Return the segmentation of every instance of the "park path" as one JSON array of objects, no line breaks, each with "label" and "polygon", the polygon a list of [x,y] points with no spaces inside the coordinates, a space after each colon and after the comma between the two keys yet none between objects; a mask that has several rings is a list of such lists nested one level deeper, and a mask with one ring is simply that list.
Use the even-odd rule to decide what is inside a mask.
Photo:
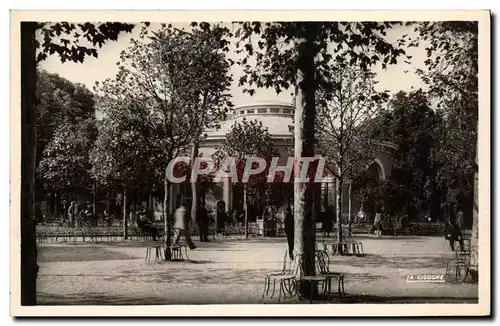
[{"label": "park path", "polygon": [[[136,241],[107,243],[51,244],[41,244],[39,250],[40,271],[38,282],[39,304],[98,304],[115,305],[138,304],[171,304],[276,303],[274,299],[262,299],[263,281],[265,273],[280,270],[286,246],[285,239],[260,239],[245,240],[223,239],[208,243],[197,243],[198,249],[188,252],[192,261],[149,264],[144,263],[145,244]],[[416,237],[376,238],[369,236],[361,237],[367,257],[348,256],[333,258],[330,269],[345,273],[346,282],[347,302],[477,302],[477,284],[424,283],[408,283],[405,278],[409,274],[444,274],[446,262],[453,259],[453,254],[447,247],[444,239],[435,237]],[[299,300],[289,300],[284,303],[299,303]]]}]

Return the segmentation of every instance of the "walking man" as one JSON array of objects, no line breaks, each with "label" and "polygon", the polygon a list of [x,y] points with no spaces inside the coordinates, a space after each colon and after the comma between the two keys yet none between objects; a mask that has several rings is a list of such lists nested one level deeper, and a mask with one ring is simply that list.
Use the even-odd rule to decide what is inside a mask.
[{"label": "walking man", "polygon": [[175,212],[174,219],[175,217],[174,232],[174,245],[178,245],[181,236],[185,236],[184,237],[188,245],[191,250],[196,249],[196,247],[192,241],[190,236],[189,227],[189,216],[187,212],[187,208],[186,206],[185,199],[183,199],[180,206]]}]

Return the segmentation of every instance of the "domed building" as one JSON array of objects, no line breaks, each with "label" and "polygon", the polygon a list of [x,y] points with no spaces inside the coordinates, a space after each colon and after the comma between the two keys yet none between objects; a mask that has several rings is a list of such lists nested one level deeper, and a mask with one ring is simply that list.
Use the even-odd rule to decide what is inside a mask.
[{"label": "domed building", "polygon": [[[284,166],[289,156],[293,151],[293,142],[294,136],[290,127],[293,127],[294,108],[293,104],[273,101],[255,102],[250,104],[237,106],[232,111],[217,129],[207,131],[207,137],[201,141],[199,150],[200,156],[206,157],[214,154],[216,150],[233,126],[243,119],[260,123],[269,131],[280,156],[279,165]],[[228,178],[219,183],[211,183],[204,192],[207,209],[214,211],[216,201],[224,201],[226,210],[242,209],[242,197]],[[390,176],[391,170],[391,156],[395,146],[390,143],[379,143],[381,150],[374,162],[368,167],[368,171],[375,173],[378,180],[383,180]],[[322,199],[322,207],[335,206],[335,185],[333,176],[326,171],[321,185]],[[360,206],[357,196],[353,196],[350,205],[348,198],[349,184],[344,185],[343,215],[347,215],[349,204],[353,215]],[[173,192],[171,198],[175,208],[179,192],[190,193],[189,184],[185,184]],[[249,216],[249,220],[254,220],[256,216]]]}]

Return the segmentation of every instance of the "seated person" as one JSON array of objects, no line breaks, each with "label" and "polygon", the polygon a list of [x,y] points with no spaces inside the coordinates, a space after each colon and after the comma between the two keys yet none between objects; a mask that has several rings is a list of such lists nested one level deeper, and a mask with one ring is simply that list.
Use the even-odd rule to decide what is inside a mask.
[{"label": "seated person", "polygon": [[145,212],[145,210],[142,210],[139,214],[139,216],[136,223],[140,231],[151,234],[153,241],[156,241],[158,236],[158,229],[152,224],[151,220],[149,220]]}]

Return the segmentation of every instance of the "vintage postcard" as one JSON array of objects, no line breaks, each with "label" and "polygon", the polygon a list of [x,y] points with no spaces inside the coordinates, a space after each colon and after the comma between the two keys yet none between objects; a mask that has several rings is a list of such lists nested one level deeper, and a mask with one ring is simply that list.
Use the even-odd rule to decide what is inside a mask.
[{"label": "vintage postcard", "polygon": [[490,316],[490,11],[11,11],[11,262],[11,316]]}]

